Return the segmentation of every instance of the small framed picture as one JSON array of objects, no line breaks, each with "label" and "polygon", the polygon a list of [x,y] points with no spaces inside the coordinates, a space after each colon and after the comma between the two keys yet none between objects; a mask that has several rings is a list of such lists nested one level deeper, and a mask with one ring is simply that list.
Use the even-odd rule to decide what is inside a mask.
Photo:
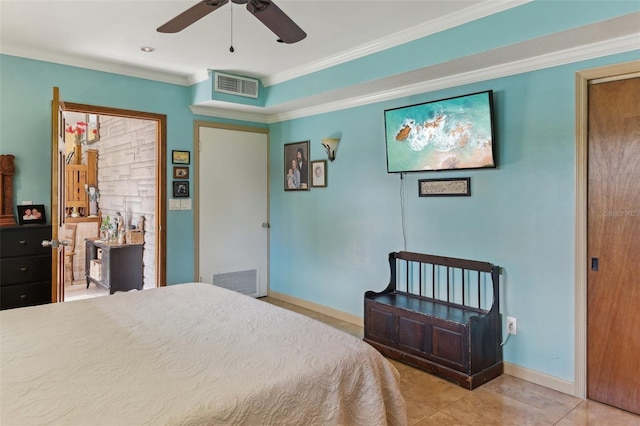
[{"label": "small framed picture", "polygon": [[21,225],[38,224],[42,224],[46,223],[46,218],[44,205],[18,205],[17,207],[19,223]]},{"label": "small framed picture", "polygon": [[189,167],[175,166],[173,168],[173,178],[176,179],[188,179],[189,177]]},{"label": "small framed picture", "polygon": [[172,163],[175,164],[183,164],[187,165],[190,164],[190,152],[188,151],[172,150]]},{"label": "small framed picture", "polygon": [[309,141],[284,144],[284,191],[298,191],[302,190],[306,191],[310,189],[309,180],[309,166],[308,162],[309,146]]},{"label": "small framed picture", "polygon": [[189,197],[189,181],[173,181],[173,197],[176,198],[184,198]]},{"label": "small framed picture", "polygon": [[432,179],[422,179],[418,180],[419,188],[419,196],[422,197],[457,196],[471,196],[470,183],[470,177],[464,178]]},{"label": "small framed picture", "polygon": [[327,160],[318,160],[316,161],[311,161],[311,187],[327,187]]}]

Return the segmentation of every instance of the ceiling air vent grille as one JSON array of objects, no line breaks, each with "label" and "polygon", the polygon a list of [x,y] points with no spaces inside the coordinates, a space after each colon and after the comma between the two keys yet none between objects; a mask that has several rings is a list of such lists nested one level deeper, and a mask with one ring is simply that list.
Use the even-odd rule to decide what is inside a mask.
[{"label": "ceiling air vent grille", "polygon": [[247,78],[234,76],[226,74],[216,73],[215,76],[215,91],[225,93],[248,97],[254,98],[258,98],[258,80]]}]

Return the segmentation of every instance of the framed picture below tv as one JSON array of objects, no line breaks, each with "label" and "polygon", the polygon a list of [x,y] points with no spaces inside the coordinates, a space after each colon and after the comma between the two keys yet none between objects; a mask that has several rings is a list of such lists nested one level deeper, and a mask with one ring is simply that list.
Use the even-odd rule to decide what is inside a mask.
[{"label": "framed picture below tv", "polygon": [[496,168],[493,116],[493,92],[490,90],[481,92],[408,106],[385,110],[384,115],[387,164],[387,173],[395,173],[492,168]]}]

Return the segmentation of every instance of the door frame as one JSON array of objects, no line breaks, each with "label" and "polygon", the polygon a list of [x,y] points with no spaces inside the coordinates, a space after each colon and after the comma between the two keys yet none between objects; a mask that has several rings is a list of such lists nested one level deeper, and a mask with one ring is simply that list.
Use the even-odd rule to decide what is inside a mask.
[{"label": "door frame", "polygon": [[575,353],[574,388],[573,395],[586,400],[587,390],[587,270],[588,266],[587,255],[587,217],[588,201],[587,196],[588,184],[588,86],[593,83],[598,82],[612,81],[636,77],[640,77],[640,60],[624,63],[601,67],[577,72],[575,81],[576,99],[576,209],[575,232],[575,340],[574,349]]},{"label": "door frame", "polygon": [[[60,189],[62,185],[59,179],[63,174],[61,170],[61,158],[59,151],[64,130],[62,123],[62,116],[65,109],[65,105],[58,87],[54,86],[52,92],[51,115],[51,137],[50,141],[51,157],[50,194],[51,198],[51,242],[58,240],[58,233],[60,225],[59,211]],[[63,300],[64,296],[64,246],[56,248],[52,246],[51,281],[51,302],[56,303]]]},{"label": "door frame", "polygon": [[[68,102],[64,102],[64,111],[114,116],[152,121],[156,122],[156,151],[155,155],[156,167],[155,238],[155,245],[156,249],[155,260],[156,287],[166,286],[166,203],[167,199],[166,190],[167,181],[166,176],[166,150],[167,118],[165,114],[161,114],[108,107],[98,106]],[[51,196],[56,199],[56,206],[61,188],[58,188],[57,193]],[[61,283],[53,282],[52,287],[56,287]],[[59,161],[57,157],[51,161]],[[55,227],[60,225],[51,223]],[[52,299],[52,303],[58,300]]]},{"label": "door frame", "polygon": [[[193,200],[194,222],[194,264],[193,277],[194,281],[199,281],[199,271],[200,233],[199,198],[200,184],[199,180],[200,142],[200,136],[199,131],[201,127],[205,127],[212,128],[244,132],[261,133],[266,134],[267,140],[267,214],[266,222],[270,223],[270,198],[269,193],[270,183],[270,172],[269,168],[270,160],[270,133],[268,128],[255,127],[236,125],[224,123],[194,120],[194,144],[193,148],[194,156],[194,195]],[[270,265],[270,237],[268,232],[267,237],[267,269],[266,273],[267,279],[266,287],[268,295],[270,290],[270,284],[269,279],[270,273],[269,269]]]}]

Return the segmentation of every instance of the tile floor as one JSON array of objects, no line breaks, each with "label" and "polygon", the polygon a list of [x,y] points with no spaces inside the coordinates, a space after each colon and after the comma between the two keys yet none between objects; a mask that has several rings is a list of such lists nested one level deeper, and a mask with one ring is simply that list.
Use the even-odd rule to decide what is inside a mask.
[{"label": "tile floor", "polygon": [[[507,375],[503,375],[472,391],[466,390],[452,383],[407,365],[391,360],[401,374],[401,390],[407,405],[408,424],[412,426],[455,426],[522,425],[593,426],[640,426],[640,417],[593,401],[583,400]],[[306,315],[349,333],[359,338],[363,338],[363,328],[355,325],[269,297],[260,299],[265,301]]]},{"label": "tile floor", "polygon": [[65,285],[64,294],[64,301],[70,301],[89,298],[109,295],[109,291],[92,283],[87,289],[86,285],[86,281],[82,280],[77,280],[73,282],[73,285]]},{"label": "tile floor", "polygon": [[[96,297],[105,296],[109,295],[109,291],[106,289],[93,283],[92,282],[87,289],[85,278],[81,280],[75,280],[72,285],[66,284],[65,283],[64,298],[65,301],[70,301],[89,298]],[[151,288],[146,286],[145,286],[144,289]]]},{"label": "tile floor", "polygon": [[[583,400],[507,375],[503,375],[472,391],[466,390],[452,383],[407,365],[391,360],[401,374],[401,390],[407,405],[408,424],[412,426],[474,426],[507,425],[521,426],[525,425],[590,426],[640,426],[640,417],[593,401]],[[265,296],[261,300],[306,315],[360,338],[364,337],[362,327],[275,299]],[[107,291],[92,285],[87,290],[85,281],[76,281],[73,286],[67,286],[65,290],[65,301],[104,295],[109,295]]]}]

